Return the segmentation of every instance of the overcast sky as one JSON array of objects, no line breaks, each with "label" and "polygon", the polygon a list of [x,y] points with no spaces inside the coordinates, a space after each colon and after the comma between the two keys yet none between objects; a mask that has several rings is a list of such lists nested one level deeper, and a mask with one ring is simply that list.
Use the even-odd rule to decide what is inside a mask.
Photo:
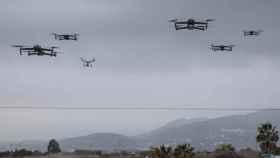
[{"label": "overcast sky", "polygon": [[[38,106],[59,106],[118,107],[122,106],[131,107],[145,107],[189,105],[216,107],[269,107],[280,103],[279,74],[279,56],[280,0],[274,0],[117,0],[0,0],[0,105],[17,106],[27,105]],[[210,117],[232,114],[223,112],[163,111],[76,111],[0,110],[0,123],[1,127],[0,140],[41,139],[47,139],[53,137],[65,137],[81,135],[97,132],[114,132],[133,135],[155,128],[177,118]],[[56,58],[48,57],[35,57],[19,56],[17,49],[9,46],[14,44],[53,46],[60,46],[63,53]],[[185,30],[175,31],[173,25],[167,22],[173,18],[196,18],[201,19],[212,18],[216,19],[206,32]],[[56,41],[49,35],[53,32],[62,33],[77,32],[81,35],[79,41]],[[227,44],[237,44],[231,54],[213,53],[209,48],[210,43]],[[259,37],[245,38],[241,35],[244,29],[261,29],[265,31]],[[92,69],[84,69],[78,57],[90,58],[95,57],[97,61]]]}]

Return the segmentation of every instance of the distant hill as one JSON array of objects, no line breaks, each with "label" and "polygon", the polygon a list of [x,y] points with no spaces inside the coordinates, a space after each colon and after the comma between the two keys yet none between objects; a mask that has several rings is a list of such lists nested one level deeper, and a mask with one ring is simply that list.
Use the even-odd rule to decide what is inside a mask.
[{"label": "distant hill", "polygon": [[[144,134],[132,137],[111,133],[97,133],[86,136],[64,139],[59,141],[63,150],[84,149],[120,150],[146,149],[153,145],[166,144],[171,144],[190,143],[196,147],[196,149],[209,150],[214,149],[217,144],[224,143],[228,143],[232,144],[237,148],[246,148],[244,147],[256,148],[256,141],[255,141],[257,125],[264,122],[269,121],[280,129],[280,111],[265,111],[261,112],[258,112],[242,115],[229,116],[212,119],[191,119],[193,120],[180,119],[170,122],[163,126]],[[34,149],[46,149],[46,142],[44,147],[40,144],[28,144],[27,142],[23,142],[21,146],[22,147],[26,146],[30,148],[34,147]],[[0,149],[3,148],[0,144]]]},{"label": "distant hill", "polygon": [[170,122],[161,127],[158,128],[147,133],[137,136],[138,138],[141,137],[147,137],[155,135],[158,135],[165,131],[174,129],[179,128],[185,125],[192,124],[190,123],[195,123],[205,121],[208,119],[206,118],[202,118],[188,119],[180,118],[182,119],[178,119]]},{"label": "distant hill", "polygon": [[273,123],[273,125],[280,127],[280,111],[265,111],[263,112],[258,112],[252,113],[245,115],[239,115],[223,117],[214,119],[202,120],[201,121],[184,124],[180,126],[175,126],[175,128],[162,128],[147,134],[146,133],[146,137],[140,136],[138,138],[142,145],[146,147],[153,145],[165,144],[169,144],[190,143],[199,149],[206,149],[210,150],[214,149],[217,144],[224,143],[230,143],[239,148],[247,147],[256,148],[256,143],[255,138],[257,125],[264,122],[269,121]]}]

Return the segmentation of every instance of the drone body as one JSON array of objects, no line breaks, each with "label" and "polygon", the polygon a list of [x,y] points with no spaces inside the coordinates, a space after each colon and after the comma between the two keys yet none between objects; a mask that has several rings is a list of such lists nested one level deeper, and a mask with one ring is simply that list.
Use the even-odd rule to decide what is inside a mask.
[{"label": "drone body", "polygon": [[203,21],[200,21],[193,19],[182,20],[178,19],[171,19],[173,20],[169,20],[169,22],[174,23],[175,29],[178,30],[186,29],[191,30],[197,30],[206,31],[208,27],[209,22],[214,21],[214,19],[207,19]]},{"label": "drone body", "polygon": [[215,51],[232,51],[234,46],[236,45],[216,45],[212,44],[211,47],[212,50]]},{"label": "drone body", "polygon": [[95,58],[94,58],[90,60],[85,59],[81,57],[80,58],[83,64],[83,67],[92,67],[92,64],[96,61]]},{"label": "drone body", "polygon": [[261,32],[262,34],[263,30],[245,30],[244,32],[243,30],[243,35],[246,36],[259,36]]},{"label": "drone body", "polygon": [[41,56],[47,56],[56,57],[58,52],[57,52],[53,49],[59,48],[57,47],[53,47],[55,46],[48,48],[44,48],[41,46],[37,44],[38,45],[30,46],[32,47],[20,45],[15,45],[11,46],[14,47],[19,48],[20,54],[20,55],[24,55],[22,54],[27,53],[28,56],[34,56],[32,55]]},{"label": "drone body", "polygon": [[62,34],[52,33],[53,37],[54,35],[55,40],[72,40],[77,41],[78,39],[79,34],[78,33],[70,34]]}]

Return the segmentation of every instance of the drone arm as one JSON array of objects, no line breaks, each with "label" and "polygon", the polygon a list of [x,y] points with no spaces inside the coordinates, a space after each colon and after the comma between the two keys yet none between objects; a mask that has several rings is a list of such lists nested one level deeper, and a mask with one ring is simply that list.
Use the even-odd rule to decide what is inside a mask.
[{"label": "drone arm", "polygon": [[195,24],[206,25],[209,23],[207,22],[195,22]]},{"label": "drone arm", "polygon": [[41,48],[41,52],[42,51],[54,52],[54,50],[53,49]]},{"label": "drone arm", "polygon": [[187,25],[189,23],[185,21],[178,21],[174,23],[178,24],[182,24],[180,25],[185,24]]},{"label": "drone arm", "polygon": [[180,26],[176,24],[175,25],[175,29],[178,30],[188,29],[188,27],[186,26]]},{"label": "drone arm", "polygon": [[208,28],[206,26],[195,26],[191,28],[204,31]]},{"label": "drone arm", "polygon": [[24,51],[31,51],[35,49],[31,48],[25,48],[21,47],[20,49]]}]

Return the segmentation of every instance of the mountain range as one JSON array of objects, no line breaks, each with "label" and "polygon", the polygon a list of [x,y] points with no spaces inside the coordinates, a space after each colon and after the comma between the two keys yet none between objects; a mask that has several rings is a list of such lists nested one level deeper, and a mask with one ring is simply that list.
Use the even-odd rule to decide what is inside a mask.
[{"label": "mountain range", "polygon": [[[163,126],[149,132],[134,136],[129,136],[113,133],[96,133],[85,136],[76,137],[59,140],[59,142],[63,150],[70,151],[77,149],[86,149],[115,150],[132,150],[147,149],[152,146],[156,145],[165,144],[173,145],[183,143],[190,143],[198,150],[213,150],[218,144],[225,143],[229,143],[233,145],[237,148],[246,148],[248,147],[256,149],[257,145],[255,140],[257,125],[268,121],[279,128],[280,122],[280,111],[261,111],[242,115],[229,116],[211,119],[204,118],[190,119],[191,120],[184,119],[180,119],[172,121]],[[22,142],[20,147],[25,147],[29,149],[44,150],[46,149],[47,142]],[[4,143],[0,144],[0,149],[4,149]]]}]

